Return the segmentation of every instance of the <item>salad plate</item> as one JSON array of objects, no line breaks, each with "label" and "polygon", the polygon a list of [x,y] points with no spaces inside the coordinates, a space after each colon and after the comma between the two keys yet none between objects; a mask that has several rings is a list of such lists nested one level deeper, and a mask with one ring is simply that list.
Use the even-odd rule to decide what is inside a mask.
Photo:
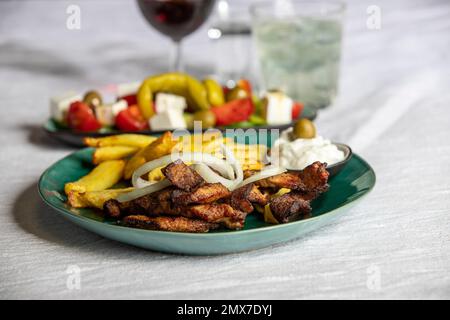
[{"label": "salad plate", "polygon": [[[71,146],[80,147],[84,146],[83,141],[84,137],[102,137],[125,133],[133,133],[157,135],[163,134],[166,130],[155,131],[149,130],[145,130],[137,132],[131,131],[121,131],[114,129],[105,128],[99,131],[86,133],[87,132],[77,132],[69,129],[62,126],[52,119],[49,119],[43,126],[44,131],[51,137]],[[250,126],[251,128],[260,129],[276,129],[283,130],[292,126],[295,121],[290,122],[290,123],[282,125],[276,125]],[[305,106],[302,113],[302,117],[311,120],[315,120],[317,116],[317,112],[315,109]],[[243,126],[237,127],[229,126],[227,127],[218,127],[217,129],[223,131],[229,128],[249,128],[249,126]]]},{"label": "salad plate", "polygon": [[168,130],[187,129],[191,132],[195,129],[217,128],[220,130],[242,128],[269,129],[285,129],[302,117],[313,121],[317,114],[316,109],[294,100],[281,90],[270,90],[263,92],[257,92],[252,89],[252,85],[247,79],[239,79],[232,87],[222,85],[212,78],[199,79],[184,73],[166,73],[151,76],[142,81],[110,85],[105,88],[81,93],[70,91],[50,98],[50,119],[42,126],[49,135],[65,143],[82,147],[84,137],[102,137],[124,133],[135,133],[159,135]]}]

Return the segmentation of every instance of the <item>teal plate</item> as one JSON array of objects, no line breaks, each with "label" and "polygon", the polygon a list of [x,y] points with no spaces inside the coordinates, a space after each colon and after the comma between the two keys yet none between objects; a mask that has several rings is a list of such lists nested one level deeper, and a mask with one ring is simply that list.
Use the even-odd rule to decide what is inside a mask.
[{"label": "teal plate", "polygon": [[244,229],[239,231],[221,230],[203,234],[197,234],[143,230],[130,228],[116,225],[115,221],[104,219],[97,211],[90,209],[73,209],[65,203],[67,199],[64,193],[64,184],[78,179],[92,169],[91,160],[93,148],[85,148],[73,153],[54,164],[44,172],[39,181],[39,191],[42,199],[64,217],[83,228],[107,238],[132,245],[152,250],[174,253],[201,255],[223,254],[257,249],[284,242],[300,237],[328,223],[341,214],[347,211],[374,187],[376,179],[374,171],[362,158],[355,154],[339,174],[331,178],[329,191],[322,195],[312,203],[313,212],[310,218],[285,224],[277,225],[266,224],[257,214],[252,214],[247,217]]}]

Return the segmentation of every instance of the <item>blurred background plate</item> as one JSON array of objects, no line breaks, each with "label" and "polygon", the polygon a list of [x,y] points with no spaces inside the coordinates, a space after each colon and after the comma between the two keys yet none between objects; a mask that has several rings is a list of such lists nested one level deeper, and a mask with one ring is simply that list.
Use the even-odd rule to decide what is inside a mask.
[{"label": "blurred background plate", "polygon": [[[83,137],[101,137],[118,134],[127,133],[135,133],[157,135],[159,135],[166,131],[156,131],[146,130],[138,132],[130,132],[122,131],[114,129],[102,129],[101,131],[88,133],[84,132],[76,132],[67,128],[61,126],[53,120],[49,119],[43,126],[43,128],[48,135],[64,143],[74,146],[79,147],[83,147]],[[306,118],[311,120],[315,119],[317,115],[317,111],[313,108],[309,108],[305,106],[301,116],[302,118]],[[293,122],[283,125],[264,126],[252,127],[248,127],[246,128],[267,129],[276,129],[283,130],[291,126],[292,126]],[[233,128],[233,125],[225,128],[218,128],[224,130],[228,128]]]}]

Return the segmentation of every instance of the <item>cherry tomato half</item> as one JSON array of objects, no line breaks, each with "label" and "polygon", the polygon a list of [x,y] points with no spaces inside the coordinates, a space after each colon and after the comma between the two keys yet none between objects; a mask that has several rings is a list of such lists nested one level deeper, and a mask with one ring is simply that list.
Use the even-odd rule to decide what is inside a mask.
[{"label": "cherry tomato half", "polygon": [[223,105],[211,108],[211,112],[212,111],[216,117],[216,125],[220,126],[224,126],[229,125],[234,123],[248,120],[250,116],[254,111],[254,106],[251,98],[245,98],[243,99],[233,100],[228,102]]},{"label": "cherry tomato half", "polygon": [[292,119],[297,119],[302,114],[304,107],[304,105],[302,103],[298,102],[293,102],[292,109]]},{"label": "cherry tomato half", "polygon": [[87,104],[80,101],[76,101],[71,104],[68,111],[67,116],[67,122],[69,127],[75,130],[82,131],[95,131],[101,128],[102,126],[95,116],[93,111]]},{"label": "cherry tomato half", "polygon": [[148,128],[148,122],[144,118],[141,113],[137,105],[133,105],[122,111],[116,116],[115,122],[117,127],[121,130],[126,131],[138,131],[143,130]]}]

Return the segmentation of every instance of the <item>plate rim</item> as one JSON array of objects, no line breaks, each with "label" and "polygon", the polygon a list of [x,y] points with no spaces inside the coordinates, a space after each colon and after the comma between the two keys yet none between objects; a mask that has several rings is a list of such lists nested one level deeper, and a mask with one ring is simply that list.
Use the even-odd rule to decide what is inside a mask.
[{"label": "plate rim", "polygon": [[368,191],[358,196],[350,202],[341,205],[318,216],[283,224],[278,224],[245,230],[232,230],[232,231],[216,233],[216,232],[197,233],[175,232],[171,231],[151,230],[127,227],[103,222],[99,221],[75,214],[62,208],[58,207],[49,201],[43,193],[42,186],[44,178],[47,176],[51,169],[55,167],[57,164],[78,153],[82,153],[93,148],[82,148],[71,153],[57,161],[47,168],[41,175],[38,181],[38,192],[41,198],[46,205],[60,213],[62,213],[65,218],[74,218],[82,221],[83,222],[96,224],[113,229],[125,231],[130,229],[134,232],[140,232],[150,234],[163,235],[161,236],[169,235],[195,238],[210,237],[214,237],[226,235],[232,236],[236,234],[250,234],[280,229],[296,224],[297,225],[308,222],[312,222],[329,215],[345,207],[350,206],[368,195],[372,191],[376,184],[377,178],[375,171],[371,165],[364,159],[354,152],[353,156],[366,165],[373,174],[374,180]]}]

